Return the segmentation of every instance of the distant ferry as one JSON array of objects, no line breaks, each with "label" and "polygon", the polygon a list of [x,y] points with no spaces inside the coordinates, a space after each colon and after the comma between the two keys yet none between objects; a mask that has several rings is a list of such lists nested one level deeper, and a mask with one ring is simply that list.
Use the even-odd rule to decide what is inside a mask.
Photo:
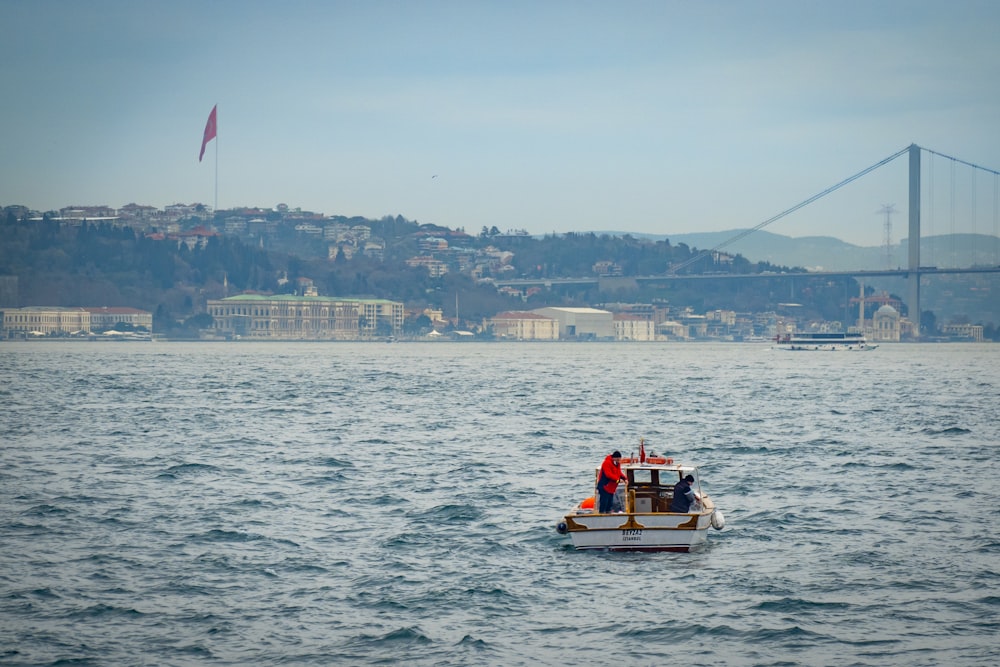
[{"label": "distant ferry", "polygon": [[794,333],[776,336],[774,340],[776,344],[775,349],[794,351],[867,351],[877,349],[877,345],[869,344],[863,334],[859,333]]}]

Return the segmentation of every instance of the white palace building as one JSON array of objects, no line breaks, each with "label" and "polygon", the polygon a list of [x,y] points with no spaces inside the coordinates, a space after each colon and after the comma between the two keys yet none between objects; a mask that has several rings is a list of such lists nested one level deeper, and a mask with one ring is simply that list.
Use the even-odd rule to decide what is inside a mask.
[{"label": "white palace building", "polygon": [[367,340],[378,337],[397,336],[401,332],[404,318],[404,303],[381,299],[359,299],[316,296],[245,294],[207,302],[207,313],[212,316],[214,331],[218,334],[256,340],[327,340],[336,341]]}]

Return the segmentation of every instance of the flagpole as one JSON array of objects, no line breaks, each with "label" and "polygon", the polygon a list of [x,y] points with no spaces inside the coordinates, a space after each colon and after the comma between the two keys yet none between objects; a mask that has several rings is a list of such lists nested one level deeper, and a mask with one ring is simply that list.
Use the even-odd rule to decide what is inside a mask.
[{"label": "flagpole", "polygon": [[[216,119],[215,144],[216,148],[215,163],[215,196],[213,212],[213,222],[218,210],[218,149],[219,143],[217,125],[217,121]],[[215,108],[217,114],[217,105]]]}]

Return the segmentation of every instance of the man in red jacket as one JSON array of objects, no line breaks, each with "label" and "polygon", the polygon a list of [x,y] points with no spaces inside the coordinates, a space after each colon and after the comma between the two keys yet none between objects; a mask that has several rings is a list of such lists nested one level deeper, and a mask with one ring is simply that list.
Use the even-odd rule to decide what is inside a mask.
[{"label": "man in red jacket", "polygon": [[619,451],[615,451],[603,459],[598,483],[599,513],[611,513],[614,497],[619,481],[625,480],[625,474],[620,467],[621,455]]}]

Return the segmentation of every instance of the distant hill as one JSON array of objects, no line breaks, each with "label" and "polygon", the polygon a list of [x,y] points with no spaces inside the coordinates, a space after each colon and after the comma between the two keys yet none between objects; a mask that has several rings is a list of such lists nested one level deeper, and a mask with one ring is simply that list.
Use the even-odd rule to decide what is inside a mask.
[{"label": "distant hill", "polygon": [[[908,260],[908,240],[904,239],[892,249],[890,266],[887,261],[884,248],[858,246],[827,236],[790,237],[758,230],[721,249],[726,252],[741,255],[753,262],[764,261],[786,266],[799,266],[816,270],[850,270],[906,267]],[[922,238],[921,265],[951,266],[994,265],[1000,263],[1000,238],[981,234],[956,234]],[[667,240],[674,245],[682,243],[702,250],[714,248],[745,231],[736,229],[730,231],[660,235],[608,231],[594,233],[618,236],[629,234],[636,238]]]}]

